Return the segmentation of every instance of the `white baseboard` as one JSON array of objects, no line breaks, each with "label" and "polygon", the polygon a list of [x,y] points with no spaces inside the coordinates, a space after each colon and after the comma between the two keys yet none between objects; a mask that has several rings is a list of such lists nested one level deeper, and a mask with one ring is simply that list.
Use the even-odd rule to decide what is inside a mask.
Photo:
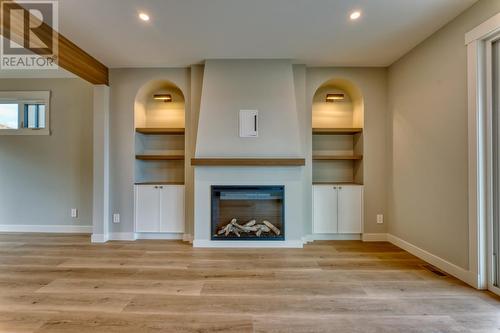
[{"label": "white baseboard", "polygon": [[361,235],[359,234],[311,234],[302,238],[302,239],[305,245],[306,244],[314,241],[325,240],[361,240]]},{"label": "white baseboard", "polygon": [[108,240],[115,241],[132,241],[136,240],[136,237],[134,232],[116,232],[114,233],[109,233],[108,236]]},{"label": "white baseboard", "polygon": [[91,242],[94,243],[106,243],[109,239],[107,234],[92,234],[91,237]]},{"label": "white baseboard", "polygon": [[184,233],[135,233],[135,239],[152,240],[183,240]]},{"label": "white baseboard", "polygon": [[146,233],[124,232],[117,232],[113,233],[109,233],[108,235],[98,234],[93,234],[91,238],[93,243],[104,243],[108,241],[124,241],[147,240],[179,240],[188,241],[188,242],[192,240],[192,236],[188,234],[178,233]]},{"label": "white baseboard", "polygon": [[65,225],[0,225],[0,232],[30,233],[57,233],[80,234],[92,234],[92,226]]},{"label": "white baseboard", "polygon": [[301,240],[271,241],[222,241],[200,240],[193,240],[193,247],[198,248],[303,248],[303,241]]},{"label": "white baseboard", "polygon": [[383,242],[387,241],[387,234],[385,233],[366,233],[362,234],[362,241],[365,242]]},{"label": "white baseboard", "polygon": [[469,271],[462,268],[439,257],[408,242],[391,234],[387,234],[387,240],[391,243],[401,248],[423,260],[442,270],[447,273],[459,279],[472,286],[475,286],[474,278],[474,274]]}]

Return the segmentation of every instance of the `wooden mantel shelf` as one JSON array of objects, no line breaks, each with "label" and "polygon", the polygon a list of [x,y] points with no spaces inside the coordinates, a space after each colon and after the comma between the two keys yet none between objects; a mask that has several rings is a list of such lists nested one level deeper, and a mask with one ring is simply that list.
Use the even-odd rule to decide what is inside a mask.
[{"label": "wooden mantel shelf", "polygon": [[191,161],[191,165],[196,166],[264,166],[276,167],[283,166],[305,166],[305,159],[301,158],[192,158]]}]

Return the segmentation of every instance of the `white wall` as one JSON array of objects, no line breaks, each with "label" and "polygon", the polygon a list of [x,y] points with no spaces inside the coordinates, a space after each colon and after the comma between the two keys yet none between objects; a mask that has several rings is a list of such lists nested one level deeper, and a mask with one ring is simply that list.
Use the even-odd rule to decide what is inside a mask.
[{"label": "white wall", "polygon": [[389,84],[390,114],[388,126],[390,133],[388,145],[389,153],[387,175],[389,186],[389,232],[394,235],[460,267],[468,268],[468,234],[467,211],[468,204],[467,163],[467,102],[465,33],[500,11],[500,0],[482,0],[434,34],[389,68]]},{"label": "white wall", "polygon": [[[0,91],[51,90],[50,120],[52,136],[0,136],[0,225],[75,226],[92,226],[92,176],[93,156],[92,152],[93,104],[93,87],[81,79],[0,79]],[[73,219],[70,215],[71,208],[78,208],[80,217]]]}]

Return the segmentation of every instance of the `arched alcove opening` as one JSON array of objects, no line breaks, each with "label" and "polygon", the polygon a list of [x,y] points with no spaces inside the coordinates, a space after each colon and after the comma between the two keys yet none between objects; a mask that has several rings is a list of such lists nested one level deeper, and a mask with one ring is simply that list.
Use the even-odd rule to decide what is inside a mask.
[{"label": "arched alcove opening", "polygon": [[[185,128],[185,101],[183,93],[176,85],[169,81],[163,80],[157,80],[146,83],[138,92],[135,99],[135,128]],[[161,96],[155,99],[155,95],[170,95],[171,100],[161,99]]]},{"label": "arched alcove opening", "polygon": [[[333,79],[324,83],[317,89],[313,98],[313,107],[312,111],[313,123],[313,128],[363,128],[364,122],[364,103],[362,94],[359,88],[350,81],[343,79]],[[344,98],[331,101],[327,101],[327,95],[337,95],[343,94]]]},{"label": "arched alcove opening", "polygon": [[312,105],[312,115],[313,137],[312,143],[313,161],[313,184],[363,184],[363,137],[364,115],[364,103],[361,91],[354,83],[344,79],[332,79],[321,85],[314,94]]},{"label": "arched alcove opening", "polygon": [[185,121],[185,101],[183,92],[172,82],[165,80],[155,80],[147,83],[139,89],[135,99],[134,108],[134,121],[136,130],[135,139],[136,164],[135,171],[135,178],[136,184],[184,184],[184,165],[185,139],[184,135]]}]

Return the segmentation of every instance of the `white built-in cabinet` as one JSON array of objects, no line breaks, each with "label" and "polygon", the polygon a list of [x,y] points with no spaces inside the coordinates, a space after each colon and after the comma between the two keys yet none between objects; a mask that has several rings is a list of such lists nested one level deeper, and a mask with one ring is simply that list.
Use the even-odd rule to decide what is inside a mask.
[{"label": "white built-in cabinet", "polygon": [[184,211],[184,185],[135,185],[135,232],[142,233],[183,233],[185,224]]},{"label": "white built-in cabinet", "polygon": [[363,186],[357,185],[339,185],[332,184],[328,185],[313,185],[313,233],[318,234],[358,234],[362,233],[363,210]]}]

